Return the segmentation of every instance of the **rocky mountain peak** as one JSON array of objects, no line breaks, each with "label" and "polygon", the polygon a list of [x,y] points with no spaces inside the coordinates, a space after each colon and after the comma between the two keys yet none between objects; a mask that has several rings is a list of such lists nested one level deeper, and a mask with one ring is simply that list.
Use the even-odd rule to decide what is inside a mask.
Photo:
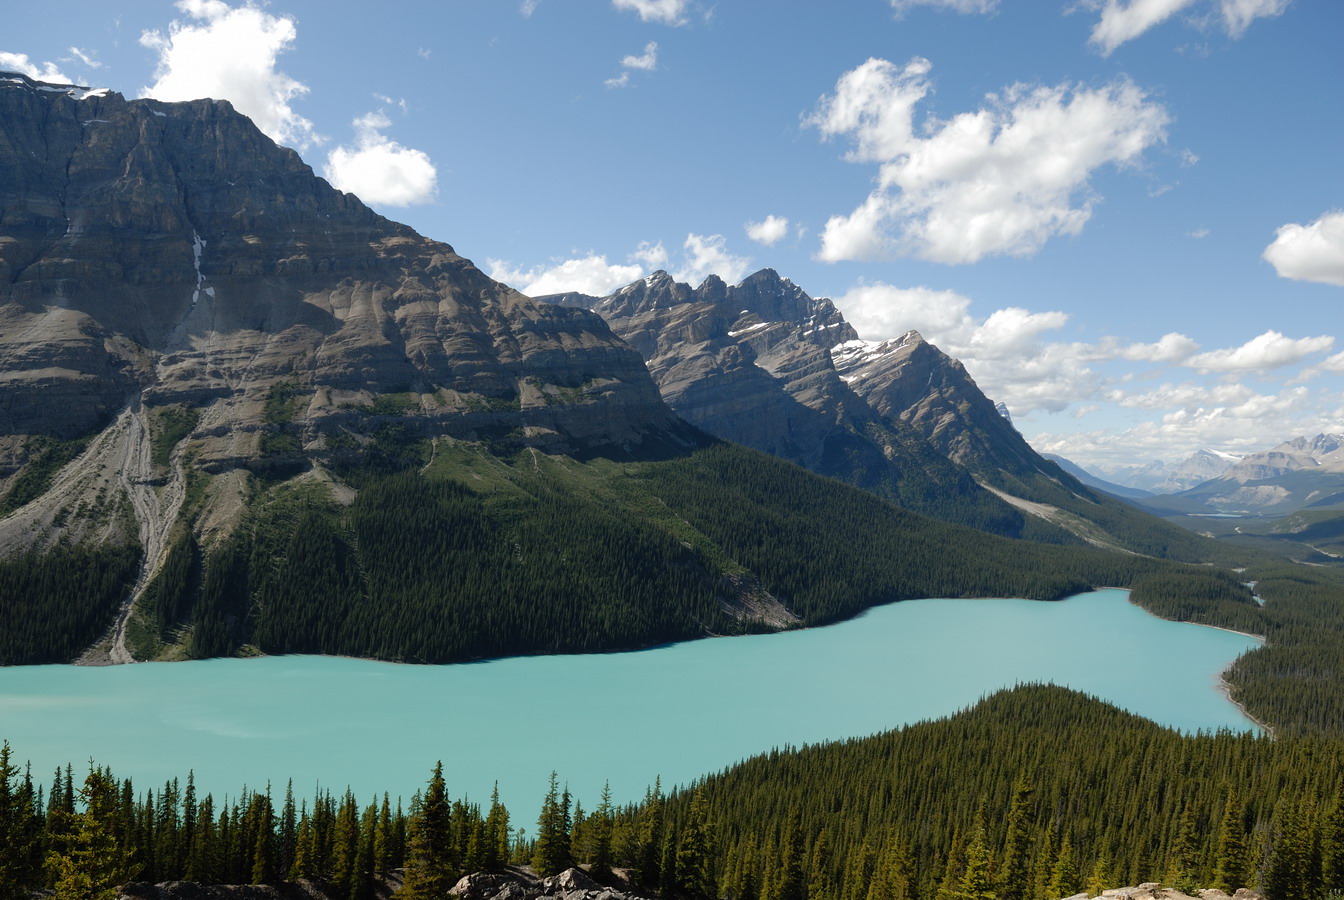
[{"label": "rocky mountain peak", "polygon": [[[687,431],[658,396],[640,357],[591,312],[537,303],[488,277],[449,247],[379,215],[315,175],[294,151],[278,146],[224,101],[162,102],[0,75],[0,359],[0,478],[22,465],[33,435],[73,438],[105,434],[96,444],[107,458],[83,461],[94,481],[122,468],[117,454],[145,463],[160,411],[172,407],[193,424],[184,436],[203,471],[287,467],[358,456],[393,410],[411,438],[488,439],[570,453],[633,451],[647,442],[681,441]],[[36,508],[0,526],[0,551],[33,530],[55,512]],[[98,490],[71,477],[68,491]],[[146,483],[164,474],[144,471]]]}]

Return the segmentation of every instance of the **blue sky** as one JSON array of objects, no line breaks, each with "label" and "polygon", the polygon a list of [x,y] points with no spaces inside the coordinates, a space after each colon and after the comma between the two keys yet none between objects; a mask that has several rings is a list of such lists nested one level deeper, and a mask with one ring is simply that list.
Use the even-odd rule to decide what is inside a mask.
[{"label": "blue sky", "polygon": [[386,214],[454,247],[496,277],[532,294],[571,288],[601,294],[660,267],[694,283],[713,271],[731,281],[769,265],[814,295],[832,297],[867,339],[916,329],[962,362],[1036,447],[1097,467],[1182,458],[1202,446],[1246,454],[1301,434],[1344,430],[1344,52],[1344,4],[1333,0],[867,0],[812,3],[745,0],[461,0],[338,8],[312,0],[68,3],[54,14],[30,4],[8,11],[0,42],[0,68],[168,100],[212,96],[228,99],[327,178]]}]

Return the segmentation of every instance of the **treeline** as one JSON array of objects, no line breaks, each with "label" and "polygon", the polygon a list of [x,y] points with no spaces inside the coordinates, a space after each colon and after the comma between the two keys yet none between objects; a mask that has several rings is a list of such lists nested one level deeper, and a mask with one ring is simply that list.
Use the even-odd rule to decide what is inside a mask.
[{"label": "treeline", "polygon": [[203,557],[190,534],[181,534],[143,603],[163,631],[192,622],[191,656],[228,655],[249,644],[269,653],[328,653],[422,662],[446,662],[503,655],[621,649],[756,627],[725,614],[736,598],[729,574],[751,575],[810,626],[835,621],[880,603],[916,597],[1003,596],[1056,599],[1099,585],[1125,585],[1151,573],[1181,570],[1176,563],[1132,555],[1006,539],[928,518],[782,461],[728,444],[716,444],[684,458],[595,468],[571,461],[542,469],[528,453],[503,468],[511,480],[481,488],[448,467],[423,475],[418,468],[383,474],[365,472],[354,503],[340,507],[320,483],[283,484],[269,489],[228,541]]},{"label": "treeline", "polygon": [[45,553],[32,551],[0,561],[0,653],[0,665],[71,661],[105,633],[134,583],[141,556],[139,544],[93,546],[62,541]]},{"label": "treeline", "polygon": [[[737,900],[948,900],[959,897],[1035,900],[1154,880],[1179,887],[1259,887],[1274,900],[1306,900],[1344,889],[1344,740],[1318,737],[1273,738],[1225,732],[1185,736],[1063,688],[1030,685],[999,694],[957,716],[868,738],[769,753],[710,777],[666,799],[665,828],[673,834],[686,823],[707,817],[712,840],[707,893]],[[633,827],[642,809],[623,813],[617,827]]]},{"label": "treeline", "polygon": [[1273,900],[1312,900],[1344,889],[1344,739],[1305,736],[1278,738],[1226,732],[1185,736],[1071,691],[1051,686],[1025,686],[998,694],[955,716],[867,738],[770,752],[666,795],[655,783],[640,803],[616,807],[606,790],[587,813],[553,775],[531,833],[517,825],[496,797],[486,807],[450,797],[440,765],[404,811],[400,800],[319,794],[310,799],[246,790],[233,802],[197,796],[192,778],[144,792],[96,767],[78,784],[67,767],[45,792],[13,764],[6,744],[0,759],[0,900],[25,898],[32,889],[53,888],[57,898],[98,896],[98,890],[131,880],[261,884],[309,877],[343,900],[367,900],[380,874],[403,867],[408,900],[441,896],[463,873],[526,864],[544,876],[579,863],[600,879],[613,867],[628,869],[638,884],[664,895],[757,900],[1036,900],[1152,880],[1183,889],[1259,887]]}]

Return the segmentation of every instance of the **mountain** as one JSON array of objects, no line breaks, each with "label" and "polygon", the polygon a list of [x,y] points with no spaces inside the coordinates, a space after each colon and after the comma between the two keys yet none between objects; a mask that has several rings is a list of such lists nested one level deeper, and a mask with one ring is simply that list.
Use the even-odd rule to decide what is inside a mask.
[{"label": "mountain", "polygon": [[1088,486],[1123,499],[1137,499],[1152,496],[1150,491],[1124,486],[1107,481],[1094,475],[1075,463],[1061,456],[1055,454],[1045,453],[1042,457],[1057,464],[1066,472]]},{"label": "mountain", "polygon": [[1153,499],[1148,505],[1159,510],[1200,514],[1212,513],[1267,516],[1284,516],[1298,511],[1344,509],[1344,434],[1320,434],[1299,437],[1262,452],[1248,455],[1229,467],[1220,475],[1179,493]]},{"label": "mountain", "polygon": [[886,416],[861,397],[832,354],[833,346],[858,344],[857,335],[829,299],[815,299],[771,269],[763,269],[731,287],[714,275],[695,288],[659,271],[602,299],[575,293],[537,298],[566,307],[592,309],[643,355],[665,401],[677,414],[713,435],[786,459],[820,474],[839,478],[931,515],[1019,537],[1027,526],[1022,514],[980,488],[965,468],[955,464],[901,418]]},{"label": "mountain", "polygon": [[[1003,538],[926,517],[772,457],[717,440],[677,416],[664,401],[640,355],[593,312],[536,302],[489,278],[450,247],[381,217],[324,181],[222,101],[160,102],[0,75],[0,545],[0,664],[306,652],[434,662],[519,654],[607,650],[726,633],[826,623],[877,604],[915,596],[1060,596],[1096,585],[1124,584],[1172,568],[1157,560]],[[954,515],[995,525],[1023,521],[897,417],[883,417],[840,377],[827,347],[854,338],[836,312],[768,274],[732,289],[710,281],[680,321],[659,310],[638,341],[647,353],[673,324],[703,352],[688,355],[671,346],[659,378],[711,395],[697,370],[737,372],[745,394],[725,398],[719,421],[750,418],[760,402],[781,448],[876,468],[903,495],[946,500]],[[690,290],[656,279],[627,293],[631,308],[664,304]]]},{"label": "mountain", "polygon": [[1241,457],[1211,449],[1200,449],[1179,464],[1169,465],[1157,460],[1140,467],[1128,467],[1107,471],[1108,475],[1116,484],[1156,494],[1169,494],[1181,492],[1211,479],[1221,476],[1240,461]]},{"label": "mountain", "polygon": [[812,298],[788,279],[767,268],[731,287],[713,275],[694,288],[660,271],[602,298],[572,293],[539,298],[568,307],[587,307],[603,316],[615,332],[641,352],[665,400],[680,415],[711,434],[767,452],[940,518],[1008,535],[1093,544],[1154,554],[1193,557],[1203,554],[1182,531],[1089,488],[1034,451],[998,407],[981,392],[963,365],[913,331],[882,342],[860,340],[830,300]]}]

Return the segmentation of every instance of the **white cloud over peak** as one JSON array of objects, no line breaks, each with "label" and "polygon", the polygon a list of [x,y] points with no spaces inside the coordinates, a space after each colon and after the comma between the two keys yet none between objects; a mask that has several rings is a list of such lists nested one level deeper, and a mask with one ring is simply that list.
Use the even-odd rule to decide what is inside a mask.
[{"label": "white cloud over peak", "polygon": [[44,61],[40,65],[32,61],[26,54],[0,51],[0,69],[17,72],[39,81],[66,84],[72,83],[72,79],[67,76],[51,61]]},{"label": "white cloud over peak", "polygon": [[1161,337],[1157,342],[1150,344],[1132,344],[1119,349],[1118,354],[1121,358],[1132,361],[1172,364],[1182,363],[1199,351],[1200,345],[1189,337],[1175,332],[1171,332]]},{"label": "white cloud over peak", "polygon": [[[1215,3],[1203,3],[1198,0],[1089,0],[1085,0],[1077,6],[1100,10],[1100,17],[1088,40],[1104,55],[1109,55],[1120,45],[1137,37],[1180,12],[1193,7],[1204,7],[1211,11],[1216,7],[1225,31],[1232,39],[1240,38],[1255,19],[1280,15],[1293,0],[1219,0]],[[1205,14],[1202,18],[1207,19],[1211,15]]]},{"label": "white cloud over peak", "polygon": [[747,235],[751,240],[766,246],[773,246],[787,235],[790,225],[788,218],[769,215],[760,222],[747,222],[744,226]]},{"label": "white cloud over peak", "polygon": [[998,95],[989,95],[983,108],[944,120],[915,121],[915,107],[931,90],[929,61],[917,57],[903,67],[874,57],[838,79],[834,93],[823,97],[803,123],[817,128],[824,138],[844,135],[853,141],[849,162],[879,162],[878,186],[852,214],[831,216],[822,234],[819,258],[826,261],[884,259],[907,255],[942,263],[972,263],[987,255],[1031,256],[1052,236],[1078,233],[1090,217],[1096,198],[1088,186],[1092,172],[1105,165],[1136,165],[1147,148],[1164,140],[1169,115],[1128,79],[1099,88],[1013,85]]},{"label": "white cloud over peak", "polygon": [[143,31],[139,43],[160,53],[153,84],[141,90],[141,96],[167,101],[181,101],[207,98],[226,99],[275,141],[303,150],[322,140],[315,134],[312,123],[297,113],[290,103],[308,92],[308,88],[276,68],[278,57],[294,43],[297,33],[294,18],[270,15],[255,5],[232,7],[222,0],[180,0],[175,6],[194,22],[172,21],[166,35],[157,30]]},{"label": "white cloud over peak", "polygon": [[1275,240],[1263,251],[1263,258],[1270,262],[1281,277],[1344,286],[1344,211],[1336,210],[1324,214],[1309,225],[1287,224],[1277,230]]},{"label": "white cloud over peak", "polygon": [[1330,336],[1322,336],[1292,339],[1275,330],[1269,330],[1238,347],[1215,350],[1191,357],[1186,365],[1203,371],[1226,372],[1266,372],[1273,369],[1302,362],[1309,356],[1330,350],[1335,340]]},{"label": "white cloud over peak", "polygon": [[690,0],[612,0],[614,7],[619,10],[636,12],[642,21],[659,23],[674,26],[686,24],[686,13],[690,5]]},{"label": "white cloud over peak", "polygon": [[717,275],[729,284],[735,284],[747,275],[751,260],[746,257],[736,256],[728,251],[725,238],[722,234],[708,235],[689,233],[683,244],[684,257],[681,268],[671,273],[675,279],[695,285],[699,284],[710,274]]},{"label": "white cloud over peak", "polygon": [[517,268],[502,260],[491,259],[486,262],[490,267],[490,277],[510,285],[529,296],[542,296],[573,291],[598,297],[605,295],[645,275],[642,265],[610,264],[604,255],[591,254],[584,257],[566,260],[549,266],[539,266],[529,269]]},{"label": "white cloud over peak", "polygon": [[356,136],[353,146],[337,146],[330,151],[322,173],[334,187],[354,194],[371,205],[405,206],[433,201],[437,191],[437,170],[428,156],[422,151],[405,147],[381,133],[392,124],[390,120],[382,111],[369,113],[354,120]]},{"label": "white cloud over peak", "polygon": [[890,0],[892,8],[898,17],[908,11],[916,7],[928,7],[965,14],[990,13],[996,11],[1000,0]]}]

